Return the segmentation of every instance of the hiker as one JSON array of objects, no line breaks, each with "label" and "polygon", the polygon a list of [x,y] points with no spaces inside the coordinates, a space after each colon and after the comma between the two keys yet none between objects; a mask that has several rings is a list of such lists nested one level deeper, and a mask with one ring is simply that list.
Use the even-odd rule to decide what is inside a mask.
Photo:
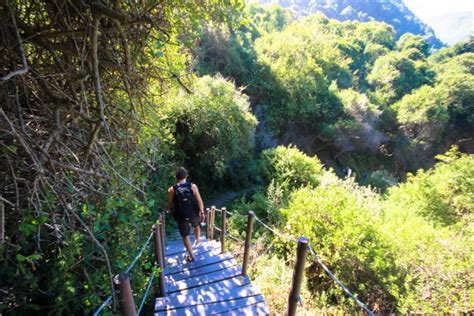
[{"label": "hiker", "polygon": [[189,235],[190,233],[190,225],[194,227],[195,239],[194,246],[200,245],[200,224],[204,219],[204,205],[197,186],[196,184],[187,181],[188,172],[185,168],[179,167],[176,172],[176,178],[178,183],[168,189],[168,194],[166,208],[167,212],[173,208],[173,216],[178,223],[179,231],[189,255],[186,256],[186,260],[190,262],[194,261],[195,257],[193,253],[192,247]]}]

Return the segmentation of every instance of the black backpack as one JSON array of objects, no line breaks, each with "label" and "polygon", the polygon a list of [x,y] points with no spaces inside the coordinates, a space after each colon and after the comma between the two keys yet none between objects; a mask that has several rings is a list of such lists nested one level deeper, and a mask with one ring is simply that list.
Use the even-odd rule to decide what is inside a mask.
[{"label": "black backpack", "polygon": [[188,220],[194,219],[196,216],[196,203],[194,195],[192,189],[192,185],[189,181],[182,184],[178,184],[174,186],[174,209],[173,216],[178,222],[182,222]]}]

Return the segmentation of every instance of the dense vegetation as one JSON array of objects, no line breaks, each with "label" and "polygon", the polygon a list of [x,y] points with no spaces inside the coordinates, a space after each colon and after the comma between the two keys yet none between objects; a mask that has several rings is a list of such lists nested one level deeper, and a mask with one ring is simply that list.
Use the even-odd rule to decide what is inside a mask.
[{"label": "dense vegetation", "polygon": [[444,45],[436,36],[432,28],[424,23],[414,14],[409,10],[402,0],[322,0],[308,1],[280,0],[276,1],[272,0],[260,0],[259,3],[277,3],[293,11],[298,16],[304,16],[316,13],[321,12],[329,18],[341,21],[354,20],[363,22],[376,21],[384,22],[392,26],[396,30],[397,37],[401,37],[404,33],[410,33],[423,36],[432,48],[440,48]]},{"label": "dense vegetation", "polygon": [[[400,33],[390,25],[379,22],[336,21],[319,14],[301,18],[283,7],[208,2],[199,6],[183,1],[123,3],[84,1],[78,3],[9,1],[0,4],[1,20],[0,73],[0,157],[2,232],[0,247],[0,312],[16,314],[47,312],[54,314],[90,314],[111,291],[111,276],[126,269],[164,204],[165,193],[177,165],[185,165],[206,196],[220,190],[254,187],[256,191],[237,202],[230,226],[234,234],[243,234],[247,209],[252,209],[287,237],[275,237],[256,229],[257,257],[252,274],[276,312],[284,311],[295,241],[302,233],[310,238],[313,248],[346,285],[378,312],[456,312],[473,310],[472,271],[473,205],[474,44],[472,39],[431,54],[430,44],[420,36]],[[307,311],[352,313],[358,309],[316,264],[309,264],[303,294]],[[131,272],[136,294],[140,299],[153,266],[150,253]]]},{"label": "dense vegetation", "polygon": [[[295,240],[302,235],[308,237],[312,246],[323,260],[351,290],[355,292],[377,312],[385,313],[394,312],[402,313],[415,312],[431,313],[468,311],[472,306],[473,221],[474,159],[471,155],[461,154],[455,147],[445,155],[438,156],[439,161],[434,168],[426,172],[421,170],[415,175],[410,175],[407,182],[391,188],[384,197],[369,188],[357,185],[353,178],[339,179],[332,170],[324,170],[317,157],[308,157],[294,148],[278,147],[263,151],[260,172],[264,179],[272,179],[261,191],[234,204],[232,208],[243,215],[250,208],[281,232],[282,236],[269,236],[274,252],[263,251],[258,259],[259,265],[253,269],[254,277],[264,290],[273,308],[283,313],[287,297],[281,297],[278,291],[284,289],[291,278],[291,268],[281,266],[281,260],[291,261],[294,256]],[[333,312],[340,311],[352,313],[357,310],[355,305],[325,273],[318,264],[309,259],[306,290],[304,294],[305,309],[312,312],[324,310]],[[244,222],[237,216],[233,219],[235,232],[243,231]],[[269,279],[268,270],[277,273]],[[273,282],[271,288],[264,282]]]}]

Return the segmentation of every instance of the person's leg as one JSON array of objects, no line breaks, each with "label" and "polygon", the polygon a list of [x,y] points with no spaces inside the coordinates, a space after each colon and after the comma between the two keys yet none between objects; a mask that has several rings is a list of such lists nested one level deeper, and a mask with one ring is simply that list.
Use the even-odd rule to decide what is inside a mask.
[{"label": "person's leg", "polygon": [[197,218],[196,218],[191,221],[191,225],[193,226],[195,235],[195,241],[193,245],[194,246],[196,246],[200,244],[201,243],[200,234],[201,230],[200,229],[200,221],[199,217]]},{"label": "person's leg", "polygon": [[182,237],[183,243],[185,247],[188,252],[191,259],[192,261],[195,258],[193,253],[192,246],[190,240],[189,234],[190,232],[189,223],[190,222],[186,221],[182,223],[178,223],[178,226],[180,234]]}]

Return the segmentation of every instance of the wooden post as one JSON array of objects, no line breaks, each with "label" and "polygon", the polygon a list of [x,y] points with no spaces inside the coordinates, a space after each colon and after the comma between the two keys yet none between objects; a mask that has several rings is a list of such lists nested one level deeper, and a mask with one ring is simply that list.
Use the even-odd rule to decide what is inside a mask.
[{"label": "wooden post", "polygon": [[224,207],[222,208],[221,209],[221,233],[220,237],[221,247],[221,253],[224,253],[225,251],[225,241],[226,223],[226,219],[227,211],[225,207]]},{"label": "wooden post", "polygon": [[293,276],[292,283],[289,296],[288,305],[287,316],[294,316],[296,313],[296,311],[300,289],[304,273],[304,269],[306,257],[308,246],[308,240],[304,237],[300,237],[298,240],[297,250],[297,254]]},{"label": "wooden post", "polygon": [[[2,199],[0,199],[0,244],[4,244],[5,240],[5,216],[4,203]],[[0,194],[0,198],[2,197]]]},{"label": "wooden post", "polygon": [[206,237],[209,241],[210,235],[210,226],[209,228],[210,222],[210,209],[208,208],[206,208],[206,214],[205,212],[206,219],[205,217],[206,229]]},{"label": "wooden post", "polygon": [[120,308],[123,316],[136,316],[136,309],[131,287],[129,275],[126,273],[120,273],[114,277],[113,284],[114,282],[114,289],[119,295]]},{"label": "wooden post", "polygon": [[244,249],[244,253],[242,267],[242,273],[243,275],[247,275],[247,270],[249,255],[250,248],[251,246],[251,242],[253,227],[254,217],[255,215],[253,211],[249,211],[248,216],[246,231],[246,236]]},{"label": "wooden post", "polygon": [[165,215],[162,211],[162,213],[160,213],[159,222],[160,220],[159,229],[160,227],[161,240],[162,248],[161,246],[163,258],[163,269],[165,266],[165,260],[166,256],[165,251]]},{"label": "wooden post", "polygon": [[[162,218],[163,222],[162,227],[163,236],[162,237],[163,243],[165,246],[166,238],[166,212],[162,212]],[[163,248],[165,248],[164,246]]]},{"label": "wooden post", "polygon": [[164,267],[164,255],[163,257],[164,252],[162,248],[163,245],[161,240],[162,236],[160,232],[160,224],[154,224],[153,226],[154,238],[154,248],[156,260],[157,265],[159,266],[160,270],[158,277],[159,289],[159,297],[164,297],[166,294],[165,286]]},{"label": "wooden post", "polygon": [[210,240],[213,240],[214,238],[214,233],[215,217],[216,207],[214,206],[212,206],[211,209],[210,227]]}]

